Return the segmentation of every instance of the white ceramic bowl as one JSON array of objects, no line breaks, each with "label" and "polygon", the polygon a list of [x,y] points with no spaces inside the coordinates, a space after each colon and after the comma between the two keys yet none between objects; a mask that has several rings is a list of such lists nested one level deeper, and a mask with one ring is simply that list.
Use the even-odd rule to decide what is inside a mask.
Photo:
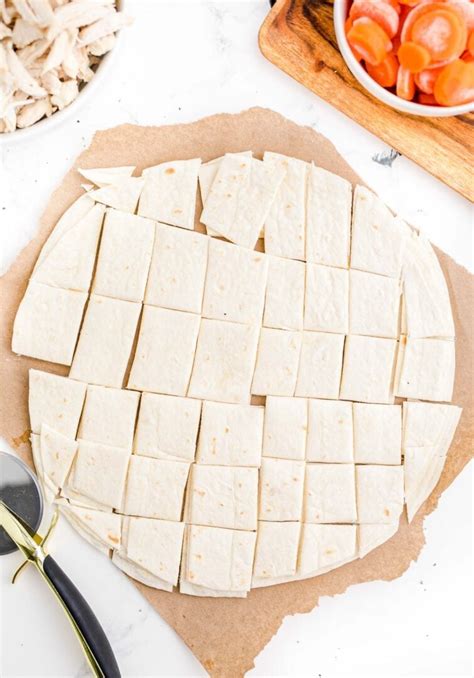
[{"label": "white ceramic bowl", "polygon": [[[82,105],[93,93],[102,82],[110,69],[110,66],[114,59],[121,41],[121,31],[118,31],[116,35],[117,39],[111,51],[105,54],[101,59],[93,76],[90,81],[83,86],[75,100],[69,105],[60,111],[55,112],[48,118],[43,118],[29,127],[18,129],[12,132],[0,134],[0,146],[26,141],[52,130],[71,116],[77,114],[79,109]],[[122,11],[126,2],[125,0],[116,0],[117,9]]]},{"label": "white ceramic bowl", "polygon": [[412,115],[434,117],[445,117],[466,114],[474,110],[474,103],[469,103],[456,106],[447,107],[426,105],[402,99],[375,82],[354,56],[346,38],[345,29],[345,23],[349,3],[348,0],[334,0],[334,23],[337,41],[341,53],[349,69],[362,86],[376,98],[395,109]]}]

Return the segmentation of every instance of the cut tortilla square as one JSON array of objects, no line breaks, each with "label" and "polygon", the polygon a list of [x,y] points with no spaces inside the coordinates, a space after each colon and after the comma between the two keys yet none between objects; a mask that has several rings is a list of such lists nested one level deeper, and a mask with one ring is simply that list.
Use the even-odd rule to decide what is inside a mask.
[{"label": "cut tortilla square", "polygon": [[287,459],[304,460],[305,456],[307,425],[307,400],[300,398],[274,397],[270,396],[266,399],[263,444],[263,456]]},{"label": "cut tortilla square", "polygon": [[19,306],[14,322],[12,342],[12,351],[18,354],[65,365],[71,365],[84,309],[87,299],[87,293],[76,291],[59,289],[31,281]]},{"label": "cut tortilla square", "polygon": [[261,322],[264,304],[265,290],[268,268],[268,259],[265,254],[253,251],[215,239],[209,241],[209,254],[203,304],[203,317],[214,319],[245,323],[249,324]]},{"label": "cut tortilla square", "polygon": [[327,400],[308,399],[308,432],[306,452],[306,461],[337,463],[352,462],[354,458],[353,449],[353,428],[352,407],[351,403]]},{"label": "cut tortilla square", "polygon": [[300,461],[277,459],[263,458],[260,474],[260,487],[259,520],[278,521],[297,521],[301,520],[305,467],[305,463]]},{"label": "cut tortilla square", "polygon": [[117,509],[121,507],[130,455],[129,451],[121,448],[113,447],[85,441],[79,441],[78,451],[69,480],[71,489],[106,506]]},{"label": "cut tortilla square", "polygon": [[341,563],[353,559],[357,554],[357,525],[330,525],[305,523],[302,527],[302,532],[298,568],[298,573],[302,575],[324,569],[331,569]]},{"label": "cut tortilla square", "polygon": [[268,256],[268,275],[265,299],[263,326],[278,329],[286,329],[301,330],[303,326],[305,283],[305,266],[303,262]]},{"label": "cut tortilla square", "polygon": [[51,428],[69,438],[75,438],[86,394],[86,384],[75,380],[30,368],[29,373],[29,394],[28,398],[30,425],[33,433],[40,433],[42,424],[46,424]]},{"label": "cut tortilla square", "polygon": [[412,337],[455,337],[455,331],[448,289],[446,282],[437,257],[429,241],[420,234],[413,232],[407,244],[403,267],[404,305],[406,327],[404,333]]},{"label": "cut tortilla square", "polygon": [[337,175],[311,164],[308,180],[307,198],[306,257],[307,261],[325,265],[347,268],[349,263],[351,224],[352,192],[351,184]]},{"label": "cut tortilla square", "polygon": [[134,358],[128,383],[128,388],[145,391],[181,396],[186,395],[192,368],[194,355],[200,324],[200,316],[184,312],[171,310],[145,305],[140,330],[137,347]]},{"label": "cut tortilla square", "polygon": [[138,517],[130,517],[128,525],[126,552],[126,557],[157,577],[173,585],[177,584],[180,564],[184,531],[184,523]]},{"label": "cut tortilla square", "polygon": [[132,450],[135,423],[140,395],[135,392],[112,388],[90,385],[87,388],[87,393],[78,434],[78,438],[89,441]]},{"label": "cut tortilla square", "polygon": [[184,493],[188,477],[190,465],[186,463],[140,456],[133,454],[130,460],[124,504],[124,513],[130,515],[177,521],[181,520],[184,498]]},{"label": "cut tortilla square", "polygon": [[[221,156],[201,165],[199,171],[199,183],[202,202],[204,206],[216,176],[221,163],[225,156]],[[234,155],[240,157],[252,157],[252,151],[238,152],[240,153],[226,154],[227,155]],[[208,235],[216,235],[214,232],[208,231]]]},{"label": "cut tortilla square", "polygon": [[260,395],[293,396],[295,391],[302,340],[302,333],[268,328],[263,327],[260,333],[255,370],[251,388],[252,395]]},{"label": "cut tortilla square", "polygon": [[453,340],[447,339],[434,339],[412,338],[408,337],[406,343],[402,358],[398,384],[395,385],[395,395],[408,398],[449,402],[452,398],[454,384],[455,366],[455,344]]},{"label": "cut tortilla square", "polygon": [[234,403],[248,404],[250,399],[250,389],[256,356],[259,327],[221,321],[202,319],[193,370],[188,395],[195,398]]},{"label": "cut tortilla square", "polygon": [[393,403],[392,380],[397,342],[390,339],[351,335],[346,338],[343,372],[341,386],[341,398],[355,401],[381,403]]},{"label": "cut tortilla square", "polygon": [[186,516],[186,520],[191,524],[246,530],[257,530],[258,494],[258,469],[254,468],[202,465],[196,463],[192,469]]},{"label": "cut tortilla square", "polygon": [[148,393],[142,394],[134,445],[134,452],[138,454],[158,458],[194,462],[201,409],[201,401],[193,399]]},{"label": "cut tortilla square", "polygon": [[305,260],[306,187],[307,177],[309,166],[307,162],[276,153],[264,152],[264,164],[274,170],[283,169],[284,175],[265,220],[265,251],[271,254],[292,259]]},{"label": "cut tortilla square", "polygon": [[145,304],[201,314],[207,264],[209,239],[198,233],[185,231],[174,227],[158,223],[156,227],[153,253],[145,296]]},{"label": "cut tortilla square", "polygon": [[207,198],[201,217],[201,222],[207,227],[235,243],[251,249],[254,248],[273,201],[284,176],[283,169],[268,167],[267,163],[251,158],[244,158],[233,155],[226,155],[220,164],[218,171]]},{"label": "cut tortilla square", "polygon": [[264,408],[250,405],[237,405],[204,401],[202,411],[202,416],[197,453],[197,461],[201,464],[212,464],[230,466],[260,467],[261,463],[264,415]]},{"label": "cut tortilla square", "polygon": [[356,465],[356,488],[358,517],[359,523],[375,524],[382,523],[393,523],[398,521],[403,509],[404,499],[404,483],[403,466],[361,465]]},{"label": "cut tortilla square", "polygon": [[367,464],[401,465],[402,417],[401,405],[394,405],[353,403],[354,429],[354,457],[356,463]]},{"label": "cut tortilla square", "polygon": [[167,162],[143,170],[145,181],[138,208],[138,214],[168,224],[190,230],[194,229],[194,223],[198,174],[201,163],[200,159],[186,160]]},{"label": "cut tortilla square", "polygon": [[344,335],[304,331],[297,380],[295,396],[331,399],[338,399],[344,346]]},{"label": "cut tortilla square", "polygon": [[256,537],[256,533],[222,528],[197,526],[186,526],[186,557],[182,565],[181,579],[187,582],[210,589],[220,591],[244,592],[250,590]]},{"label": "cut tortilla square", "polygon": [[144,178],[126,177],[115,183],[89,192],[87,195],[95,201],[124,212],[134,214],[144,185]]},{"label": "cut tortilla square", "polygon": [[35,267],[31,279],[50,286],[86,292],[90,287],[105,208],[104,206],[96,204],[89,211],[61,236],[50,250]]},{"label": "cut tortilla square", "polygon": [[373,525],[367,524],[358,525],[358,555],[360,559],[368,553],[387,541],[398,531],[398,523],[396,522],[392,524],[377,524]]},{"label": "cut tortilla square", "polygon": [[100,188],[116,183],[125,178],[131,177],[136,166],[119,166],[117,167],[95,168],[87,169],[76,168],[77,170],[86,180],[91,182]]},{"label": "cut tortilla square", "polygon": [[349,275],[347,270],[314,264],[306,264],[306,280],[304,326],[308,330],[337,333],[344,334],[348,332],[349,322]]},{"label": "cut tortilla square", "polygon": [[398,338],[400,302],[401,290],[399,281],[393,278],[355,270],[350,270],[350,334],[394,338]]},{"label": "cut tortilla square", "polygon": [[122,520],[121,516],[111,511],[102,511],[70,505],[66,507],[64,505],[62,512],[66,512],[75,527],[78,522],[82,529],[103,544],[113,549],[119,548],[121,541],[121,526]]},{"label": "cut tortilla square", "polygon": [[108,209],[106,214],[100,246],[96,271],[93,286],[93,292],[99,295],[137,302],[143,301],[153,247],[155,226],[152,221],[128,213]]},{"label": "cut tortilla square", "polygon": [[40,438],[40,451],[42,471],[58,490],[64,486],[66,479],[71,467],[78,448],[78,444],[74,439],[69,438],[54,430],[45,424],[42,424]]},{"label": "cut tortilla square", "polygon": [[409,228],[401,219],[394,217],[384,203],[373,193],[365,187],[357,185],[354,192],[352,228],[351,268],[396,278],[400,276],[404,250],[406,241],[410,232]]},{"label": "cut tortilla square", "polygon": [[319,463],[319,464],[306,464],[306,472],[304,496],[304,523],[356,523],[357,517],[355,483],[355,469],[354,464],[341,464]]},{"label": "cut tortilla square", "polygon": [[121,388],[131,351],[141,310],[141,304],[94,295],[90,295],[89,301],[70,372],[71,377],[93,384]]},{"label": "cut tortilla square", "polygon": [[253,575],[259,578],[266,578],[295,575],[296,571],[301,524],[297,522],[273,522],[261,521],[258,526],[258,530]]}]

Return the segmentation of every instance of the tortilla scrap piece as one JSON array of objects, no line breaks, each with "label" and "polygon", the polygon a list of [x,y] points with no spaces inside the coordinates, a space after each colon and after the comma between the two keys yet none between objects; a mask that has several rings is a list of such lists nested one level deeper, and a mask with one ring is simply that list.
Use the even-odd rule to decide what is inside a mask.
[{"label": "tortilla scrap piece", "polygon": [[135,169],[135,166],[120,166],[118,167],[96,168],[87,169],[83,168],[77,168],[77,171],[88,181],[100,188],[119,182],[123,179],[131,177]]},{"label": "tortilla scrap piece", "polygon": [[88,192],[87,196],[95,201],[118,210],[134,214],[144,185],[144,179],[133,177],[121,178],[118,182]]}]

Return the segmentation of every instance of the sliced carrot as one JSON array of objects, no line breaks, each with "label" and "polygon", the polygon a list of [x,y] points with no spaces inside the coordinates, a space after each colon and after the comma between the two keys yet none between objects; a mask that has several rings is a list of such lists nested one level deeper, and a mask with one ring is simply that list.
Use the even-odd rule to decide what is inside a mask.
[{"label": "sliced carrot", "polygon": [[397,96],[406,100],[410,101],[414,98],[416,89],[415,87],[414,76],[409,70],[401,66],[400,66],[398,70],[396,88],[396,92]]},{"label": "sliced carrot", "polygon": [[389,53],[386,57],[380,64],[375,66],[368,63],[366,65],[367,71],[372,78],[380,85],[383,87],[391,87],[395,85],[397,81],[398,61],[393,53]]},{"label": "sliced carrot", "polygon": [[434,88],[434,95],[439,105],[446,106],[453,106],[467,103],[474,102],[474,62],[467,63],[459,59],[444,67],[436,80]]},{"label": "sliced carrot", "polygon": [[474,30],[470,32],[467,43],[467,50],[474,58]]},{"label": "sliced carrot", "polygon": [[421,92],[422,93],[418,93],[417,98],[418,103],[426,105],[438,105],[438,104],[433,94],[428,94]]},{"label": "sliced carrot", "polygon": [[411,32],[414,24],[420,17],[435,10],[450,10],[457,14],[460,18],[463,15],[458,11],[456,6],[452,5],[450,0],[440,0],[431,2],[427,0],[420,0],[422,1],[412,8],[407,7],[401,8],[408,10],[408,12],[404,19],[401,31],[401,41],[404,42],[408,40],[412,40]]},{"label": "sliced carrot", "polygon": [[397,1],[399,0],[382,0],[387,3],[400,15],[401,10],[400,3]]},{"label": "sliced carrot", "polygon": [[467,37],[466,21],[448,5],[443,9],[435,9],[420,16],[413,24],[411,30],[411,40],[425,48],[430,54],[432,61],[439,61],[459,56],[465,48]]},{"label": "sliced carrot", "polygon": [[428,69],[424,70],[419,73],[415,74],[414,79],[416,85],[421,92],[428,94],[432,94],[434,90],[434,85],[437,78],[442,69],[440,67],[436,69]]},{"label": "sliced carrot", "polygon": [[374,21],[366,16],[353,21],[353,25],[347,34],[348,41],[352,48],[362,55],[365,61],[373,65],[378,65],[384,60],[387,54],[392,48],[391,42],[384,30]]},{"label": "sliced carrot", "polygon": [[408,41],[409,42],[402,43],[397,53],[398,58],[401,65],[409,70],[413,73],[417,73],[425,69],[431,61],[430,54],[424,47],[414,42]]},{"label": "sliced carrot", "polygon": [[359,18],[364,17],[370,18],[378,24],[385,32],[390,37],[392,37],[398,32],[399,20],[398,14],[394,8],[387,2],[375,2],[372,0],[354,0],[350,10],[349,16],[354,21]]}]

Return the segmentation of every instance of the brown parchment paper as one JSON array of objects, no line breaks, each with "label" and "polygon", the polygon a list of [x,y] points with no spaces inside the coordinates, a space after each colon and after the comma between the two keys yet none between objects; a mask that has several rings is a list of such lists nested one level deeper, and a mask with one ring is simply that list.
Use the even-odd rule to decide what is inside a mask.
[{"label": "brown parchment paper", "polygon": [[[391,580],[400,576],[418,556],[424,543],[422,526],[424,517],[433,511],[441,494],[469,461],[473,448],[473,342],[474,277],[445,254],[437,251],[449,288],[457,332],[456,381],[453,402],[465,408],[442,475],[435,490],[409,527],[404,516],[399,530],[392,539],[360,560],[313,579],[253,590],[246,599],[224,599],[201,598],[157,591],[135,582],[140,591],[155,609],[181,637],[212,677],[238,678],[252,667],[254,659],[277,631],[285,615],[308,612],[316,606],[320,597],[343,593],[350,585],[373,580]],[[139,172],[144,167],[168,160],[200,157],[205,161],[225,153],[252,149],[257,156],[268,150],[284,153],[315,163],[354,182],[363,183],[336,151],[329,141],[309,128],[300,127],[269,110],[255,108],[236,115],[217,115],[189,124],[159,127],[144,127],[125,125],[97,133],[90,146],[75,162],[78,167],[94,167],[136,164]],[[13,355],[10,348],[13,320],[40,249],[58,218],[81,192],[79,175],[72,169],[52,196],[42,217],[37,235],[20,254],[10,269],[0,280],[0,432],[24,459],[32,464],[29,442],[29,422],[27,410],[27,373],[31,366],[65,375],[67,368]]]}]

